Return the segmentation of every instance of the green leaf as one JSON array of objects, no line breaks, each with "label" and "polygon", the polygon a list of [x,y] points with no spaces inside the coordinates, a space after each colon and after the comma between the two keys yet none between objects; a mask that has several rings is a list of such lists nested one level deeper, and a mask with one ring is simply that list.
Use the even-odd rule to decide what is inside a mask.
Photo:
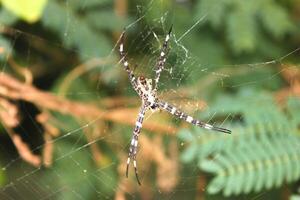
[{"label": "green leaf", "polygon": [[5,174],[3,170],[0,168],[0,186],[4,185],[6,180]]},{"label": "green leaf", "polygon": [[[123,18],[119,17],[110,11],[108,10],[100,12],[98,11],[88,12],[86,16],[86,17],[90,24],[99,29],[115,30],[122,31],[123,29],[129,22],[127,19],[128,18]],[[107,22],[109,21],[111,23],[104,23],[102,22]]]},{"label": "green leaf", "polygon": [[104,6],[109,6],[107,5],[111,6],[112,2],[113,1],[107,0],[90,0],[86,1],[78,0],[73,0],[68,2],[69,5],[76,9],[80,9],[85,10],[91,8],[91,9],[95,7]]},{"label": "green leaf", "polygon": [[222,24],[223,19],[224,21],[225,10],[226,12],[226,7],[229,2],[228,0],[201,0],[203,1],[198,1],[196,5],[196,14],[194,18],[195,22],[196,21],[200,19],[205,16],[206,16],[207,21],[215,28],[220,27]]},{"label": "green leaf", "polygon": [[[67,48],[75,48],[78,52],[82,60],[93,57],[105,56],[109,53],[112,48],[111,44],[102,32],[97,30],[92,26],[88,23],[87,19],[83,17],[78,13],[74,10],[59,3],[54,1],[50,1],[47,6],[43,15],[42,20],[45,26],[59,33],[60,36]],[[67,20],[61,20],[63,19],[69,19]],[[52,14],[55,13],[55,15]]]},{"label": "green leaf", "polygon": [[192,142],[195,138],[193,134],[187,129],[182,129],[177,135],[177,137],[181,140],[185,141],[186,142]]},{"label": "green leaf", "polygon": [[290,200],[300,200],[300,195],[291,195]]},{"label": "green leaf", "polygon": [[[271,44],[275,42],[267,38],[263,39],[259,39],[267,36],[261,31],[262,27],[277,39],[283,39],[283,36],[288,33],[296,33],[296,23],[291,18],[287,9],[284,4],[280,4],[273,0],[262,1],[260,0],[245,1],[227,0],[202,0],[196,2],[195,9],[194,21],[197,21],[205,16],[205,18],[201,24],[207,23],[216,29],[220,30],[217,38],[224,34],[222,29],[226,29],[226,37],[230,47],[235,54],[247,53],[251,53],[260,48],[268,54],[271,54],[267,51],[273,52],[273,48],[263,49],[265,47],[261,44]],[[275,21],[277,25],[273,25]]]},{"label": "green leaf", "polygon": [[199,163],[199,167],[203,170],[209,172],[213,172],[222,170],[222,169],[217,163],[212,160],[208,159],[204,160]]},{"label": "green leaf", "polygon": [[181,155],[181,160],[186,163],[190,162],[196,157],[198,149],[197,144],[193,144],[188,147],[187,148]]},{"label": "green leaf", "polygon": [[94,193],[95,193],[95,189],[90,184],[97,186],[97,182],[93,174],[96,169],[90,156],[88,148],[82,148],[78,145],[67,141],[61,141],[56,143],[56,155],[53,170],[57,176],[58,183],[61,187],[65,187],[69,188],[63,191],[65,192],[60,193],[60,199],[70,200],[75,198],[78,193],[80,196],[87,197]]},{"label": "green leaf", "polygon": [[12,49],[10,44],[8,40],[2,36],[0,34],[0,60],[4,60],[8,57],[6,56],[9,55],[12,53]]},{"label": "green leaf", "polygon": [[300,116],[298,111],[300,110],[300,102],[298,97],[290,97],[287,102],[288,106],[287,105],[287,110],[290,115],[290,119],[289,119],[293,124],[295,126],[299,126],[300,122]]},{"label": "green leaf", "polygon": [[5,25],[11,25],[17,21],[17,17],[6,9],[7,8],[4,8],[0,10],[0,23],[4,24]]},{"label": "green leaf", "polygon": [[[287,33],[293,31],[295,27],[294,26],[291,20],[290,18],[289,20],[288,14],[283,8],[278,5],[269,3],[265,3],[261,8],[260,17],[264,26],[274,37],[279,38],[283,36]],[[276,22],[276,25],[274,25],[274,22]]]},{"label": "green leaf", "polygon": [[226,180],[225,176],[219,176],[215,178],[214,178],[207,189],[208,193],[211,194],[216,194],[222,190],[224,186]]},{"label": "green leaf", "polygon": [[47,0],[1,0],[1,2],[3,5],[5,7],[16,15],[20,18],[30,23],[33,23],[37,21],[41,17],[44,7],[46,6]]},{"label": "green leaf", "polygon": [[235,53],[238,54],[245,52],[250,52],[254,50],[256,45],[257,24],[256,23],[254,15],[255,14],[252,1],[245,1],[244,3],[239,5],[236,9],[229,14],[227,21],[227,37],[230,44],[230,45]]}]

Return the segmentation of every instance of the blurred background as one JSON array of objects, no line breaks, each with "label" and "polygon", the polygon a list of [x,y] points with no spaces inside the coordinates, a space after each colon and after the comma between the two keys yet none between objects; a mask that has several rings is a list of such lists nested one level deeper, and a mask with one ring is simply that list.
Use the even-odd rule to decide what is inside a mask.
[{"label": "blurred background", "polygon": [[[152,0],[148,1],[134,0],[0,0],[0,170],[0,199],[92,199],[190,199],[205,200],[228,199],[267,199],[300,200],[300,54],[300,0]],[[118,48],[121,33],[126,28],[124,48],[134,74],[154,77],[156,64],[165,36],[173,24],[167,61],[160,80],[159,97],[201,120],[232,130],[231,135],[208,131],[183,122],[164,112],[147,112],[139,141],[137,161],[142,185],[137,185],[132,165],[129,172],[129,178],[125,177],[126,162],[132,133],[141,102],[131,87],[126,73],[120,63]]]}]

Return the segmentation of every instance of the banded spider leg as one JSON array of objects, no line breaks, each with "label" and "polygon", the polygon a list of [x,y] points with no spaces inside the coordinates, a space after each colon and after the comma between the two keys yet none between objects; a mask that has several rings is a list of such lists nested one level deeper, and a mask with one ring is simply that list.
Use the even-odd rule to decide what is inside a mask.
[{"label": "banded spider leg", "polygon": [[126,172],[126,176],[128,179],[128,175],[129,165],[132,158],[133,162],[135,173],[136,178],[139,185],[141,185],[138,175],[137,164],[136,159],[138,143],[138,139],[142,125],[146,109],[146,108],[143,104],[138,115],[138,118],[137,118],[135,127],[133,131],[132,139],[131,140],[129,152],[127,162]]},{"label": "banded spider leg", "polygon": [[119,53],[121,57],[121,61],[125,70],[128,74],[129,79],[134,90],[137,91],[137,87],[136,78],[134,75],[133,71],[129,68],[129,63],[126,57],[126,55],[124,51],[124,45],[125,29],[122,33],[120,41],[119,49]]},{"label": "banded spider leg", "polygon": [[157,104],[159,104],[159,108],[164,110],[170,113],[180,119],[192,124],[206,129],[213,130],[224,133],[231,134],[231,131],[227,129],[219,127],[214,126],[201,121],[194,118],[186,114],[175,107],[171,105],[166,102],[161,101]]},{"label": "banded spider leg", "polygon": [[171,26],[168,33],[165,38],[162,48],[160,52],[160,55],[156,64],[155,75],[155,80],[154,78],[155,84],[155,85],[154,91],[157,91],[158,87],[158,83],[160,78],[160,75],[164,67],[166,60],[166,56],[168,52],[168,44],[170,37],[172,29],[172,26]]}]

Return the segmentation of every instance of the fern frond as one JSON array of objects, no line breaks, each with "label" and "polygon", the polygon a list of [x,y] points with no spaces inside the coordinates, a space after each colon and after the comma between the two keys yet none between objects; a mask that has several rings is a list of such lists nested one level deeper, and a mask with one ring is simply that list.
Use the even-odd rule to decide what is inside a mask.
[{"label": "fern frond", "polygon": [[[264,2],[260,9],[259,15],[262,22],[264,26],[270,34],[277,38],[281,37],[286,33],[291,31],[295,28],[293,24],[289,18],[288,15],[287,11],[285,10],[281,7],[279,5],[270,3]],[[276,22],[276,24],[273,23]]]},{"label": "fern frond", "polygon": [[229,14],[226,22],[227,28],[227,37],[231,47],[236,53],[240,53],[244,51],[249,52],[250,52],[255,49],[256,44],[257,30],[258,30],[257,25],[255,18],[255,8],[253,1],[245,1],[241,4],[237,4],[239,5],[230,13]]},{"label": "fern frond", "polygon": [[229,1],[227,0],[201,0],[203,1],[199,1],[195,9],[197,10],[196,14],[194,18],[197,20],[203,17],[203,16],[207,16],[207,19],[210,24],[215,28],[217,28],[221,25],[223,18],[225,14],[227,4],[229,4]]},{"label": "fern frond", "polygon": [[[286,182],[288,183],[300,179],[300,137],[298,129],[300,114],[296,110],[300,111],[300,106],[299,99],[289,101],[286,111],[280,110],[273,100],[272,96],[264,93],[260,94],[248,92],[238,94],[233,98],[223,98],[212,107],[222,110],[227,114],[242,116],[242,122],[240,122],[232,128],[233,134],[230,136],[211,133],[199,135],[200,130],[195,128],[189,131],[184,129],[178,136],[190,146],[182,153],[182,160],[186,162],[197,161],[199,168],[206,172],[216,174],[208,187],[208,192],[214,194],[223,191],[224,196],[237,195],[243,193],[258,192],[264,189],[268,189],[278,187]],[[194,139],[190,139],[193,135]]]},{"label": "fern frond", "polygon": [[296,127],[299,126],[300,122],[300,117],[299,112],[300,104],[299,97],[290,97],[287,102],[288,105],[286,109],[288,114],[289,114],[289,119],[292,124]]},{"label": "fern frond", "polygon": [[253,140],[246,143],[239,143],[231,148],[227,148],[223,151],[215,155],[213,159],[203,159],[199,164],[202,170],[207,171],[216,175],[213,181],[209,185],[208,192],[213,194],[222,191],[225,196],[228,196],[233,194],[237,195],[243,193],[248,193],[252,191],[257,192],[261,191],[263,189],[268,189],[281,186],[283,182],[289,182],[296,181],[300,176],[300,151],[299,147],[300,141],[300,137],[290,134],[276,134],[276,137],[263,137],[258,140]]}]

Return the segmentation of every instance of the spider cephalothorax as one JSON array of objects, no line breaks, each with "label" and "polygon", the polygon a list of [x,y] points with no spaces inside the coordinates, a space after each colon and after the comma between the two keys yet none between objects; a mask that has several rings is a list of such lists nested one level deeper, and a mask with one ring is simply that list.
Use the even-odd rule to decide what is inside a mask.
[{"label": "spider cephalothorax", "polygon": [[153,88],[153,80],[146,78],[143,76],[135,77],[132,70],[129,68],[129,64],[127,60],[126,56],[124,52],[124,38],[125,30],[121,36],[121,40],[119,48],[119,52],[121,56],[121,60],[125,70],[128,74],[133,89],[137,92],[140,97],[142,101],[142,105],[133,131],[133,135],[131,140],[127,162],[126,175],[128,178],[128,169],[132,158],[135,171],[136,179],[140,185],[140,182],[138,176],[136,160],[138,140],[144,117],[146,111],[150,110],[154,111],[159,109],[164,110],[170,113],[176,117],[194,125],[207,129],[227,133],[231,133],[231,131],[227,129],[214,126],[193,118],[171,105],[166,102],[160,100],[157,96],[158,83],[160,78],[160,75],[164,67],[166,61],[166,57],[168,49],[168,42],[170,37],[172,26],[165,38],[160,54],[156,64],[154,84]]},{"label": "spider cephalothorax", "polygon": [[142,103],[148,107],[153,111],[155,111],[158,107],[158,99],[156,95],[156,91],[154,90],[153,89],[152,84],[153,80],[151,79],[145,78],[144,76],[140,76],[139,78],[138,76],[137,85],[138,93],[142,100]]},{"label": "spider cephalothorax", "polygon": [[142,91],[142,93],[152,92],[152,79],[145,78],[144,76],[139,76],[137,81],[137,85],[138,89]]}]

